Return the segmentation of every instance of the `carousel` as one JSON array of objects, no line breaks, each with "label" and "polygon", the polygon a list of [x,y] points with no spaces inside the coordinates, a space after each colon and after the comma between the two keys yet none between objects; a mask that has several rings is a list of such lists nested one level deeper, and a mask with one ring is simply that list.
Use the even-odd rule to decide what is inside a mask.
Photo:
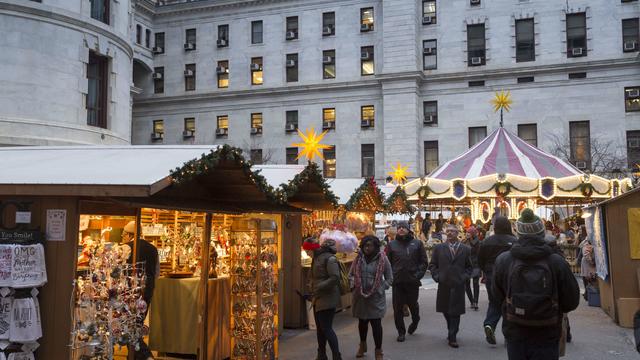
[{"label": "carousel", "polygon": [[549,154],[528,143],[502,127],[503,110],[508,111],[511,103],[509,93],[497,93],[493,102],[495,109],[501,112],[500,126],[484,139],[464,153],[442,165],[426,177],[415,179],[403,185],[409,200],[427,211],[445,211],[452,210],[458,212],[462,208],[467,209],[474,224],[479,220],[483,223],[489,222],[494,212],[498,212],[512,219],[516,219],[524,208],[537,209],[543,207],[551,210],[552,214],[564,213],[565,217],[579,210],[584,205],[610,198],[627,191],[633,187],[630,179],[609,179],[583,172],[564,160]]}]

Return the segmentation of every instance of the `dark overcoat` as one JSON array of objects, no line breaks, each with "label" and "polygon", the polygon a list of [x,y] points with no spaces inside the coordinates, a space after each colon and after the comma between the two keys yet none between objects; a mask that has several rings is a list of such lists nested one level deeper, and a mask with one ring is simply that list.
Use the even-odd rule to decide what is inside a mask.
[{"label": "dark overcoat", "polygon": [[433,251],[431,263],[429,267],[432,277],[438,284],[436,307],[436,311],[451,315],[461,315],[465,313],[465,286],[466,282],[471,276],[473,268],[470,259],[470,248],[463,244],[459,244],[456,254],[452,256],[448,243],[443,243],[435,246]]}]

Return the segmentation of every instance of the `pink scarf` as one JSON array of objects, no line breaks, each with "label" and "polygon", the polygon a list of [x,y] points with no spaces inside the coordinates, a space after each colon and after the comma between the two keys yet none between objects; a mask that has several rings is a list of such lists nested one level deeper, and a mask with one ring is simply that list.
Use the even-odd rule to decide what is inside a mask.
[{"label": "pink scarf", "polygon": [[385,268],[386,260],[386,254],[381,250],[378,260],[374,282],[372,287],[369,291],[365,293],[362,287],[362,276],[361,271],[362,267],[365,263],[365,257],[362,252],[358,253],[358,254],[352,265],[350,270],[354,277],[354,286],[360,293],[364,298],[370,297],[373,293],[377,291],[381,283]]}]

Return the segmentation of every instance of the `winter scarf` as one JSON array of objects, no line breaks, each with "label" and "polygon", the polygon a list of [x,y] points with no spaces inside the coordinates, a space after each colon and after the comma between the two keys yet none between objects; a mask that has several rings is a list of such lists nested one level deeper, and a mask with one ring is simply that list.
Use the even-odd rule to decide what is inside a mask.
[{"label": "winter scarf", "polygon": [[369,297],[376,292],[381,283],[385,268],[386,259],[386,255],[382,250],[379,254],[378,262],[373,286],[366,293],[362,286],[362,282],[361,271],[362,266],[366,260],[363,252],[359,252],[356,258],[352,264],[352,268],[351,271],[354,275],[354,286],[357,291],[360,291],[360,294],[365,298]]}]

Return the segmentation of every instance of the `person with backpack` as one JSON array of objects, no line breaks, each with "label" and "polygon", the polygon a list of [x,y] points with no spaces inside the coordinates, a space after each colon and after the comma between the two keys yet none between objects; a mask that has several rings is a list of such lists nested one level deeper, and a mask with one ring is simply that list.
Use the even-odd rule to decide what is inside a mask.
[{"label": "person with backpack", "polygon": [[453,348],[458,348],[457,337],[461,315],[465,313],[465,284],[472,277],[473,266],[471,262],[471,249],[466,245],[461,243],[458,238],[459,231],[456,225],[448,225],[445,230],[446,242],[436,245],[433,251],[431,262],[429,267],[433,280],[438,283],[437,297],[436,302],[436,311],[443,313],[447,323],[448,333],[448,344]]},{"label": "person with backpack", "polygon": [[484,274],[484,278],[488,296],[489,303],[485,319],[483,324],[486,340],[489,344],[496,345],[495,331],[498,323],[501,317],[501,309],[496,302],[492,292],[492,286],[495,263],[497,257],[504,252],[509,251],[516,240],[511,231],[511,224],[508,218],[503,216],[496,216],[494,220],[494,234],[485,239],[481,244],[478,255],[478,263]]},{"label": "person with backpack", "polygon": [[382,321],[386,311],[386,302],[385,291],[390,288],[393,281],[391,266],[384,252],[381,251],[381,242],[376,236],[368,235],[361,240],[360,250],[349,271],[349,279],[352,286],[352,315],[360,320],[358,324],[360,343],[356,355],[357,359],[363,357],[367,351],[367,336],[369,324],[371,325],[375,346],[375,360],[383,360],[382,341],[383,334]]},{"label": "person with backpack", "polygon": [[[418,296],[422,278],[426,272],[428,265],[428,261],[426,251],[422,242],[414,237],[407,222],[405,221],[399,221],[397,227],[397,234],[395,239],[389,243],[386,248],[387,256],[391,265],[393,274],[392,295],[392,299],[395,325],[398,332],[397,342],[405,342],[405,333],[413,334],[416,330],[420,319],[419,313]],[[411,315],[412,321],[407,330],[405,329],[403,305],[408,305]]]},{"label": "person with backpack", "polygon": [[493,295],[503,310],[503,332],[507,341],[508,358],[512,360],[553,360],[559,358],[559,349],[562,332],[563,314],[575,310],[579,303],[579,287],[569,265],[562,256],[554,252],[545,240],[545,226],[532,210],[527,208],[523,210],[516,224],[517,231],[519,238],[510,251],[502,253],[496,260],[493,288]]}]

